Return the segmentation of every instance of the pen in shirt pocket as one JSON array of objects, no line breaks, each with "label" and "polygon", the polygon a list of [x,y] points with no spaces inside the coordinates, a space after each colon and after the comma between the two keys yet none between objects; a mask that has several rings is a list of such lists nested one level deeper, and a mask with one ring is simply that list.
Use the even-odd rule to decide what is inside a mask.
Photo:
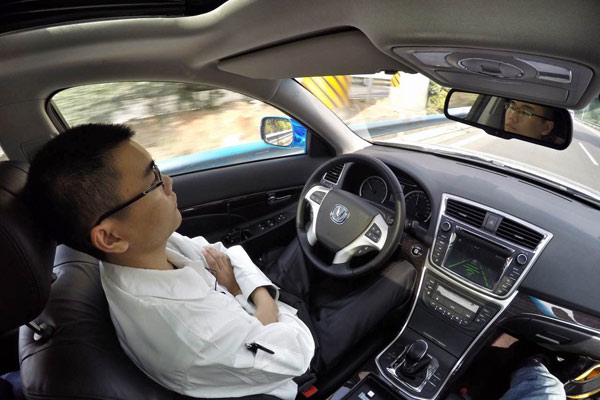
[{"label": "pen in shirt pocket", "polygon": [[256,354],[258,350],[261,350],[266,352],[267,353],[271,354],[275,354],[274,351],[271,350],[255,342],[251,343],[245,343],[246,348],[252,352],[252,353]]}]

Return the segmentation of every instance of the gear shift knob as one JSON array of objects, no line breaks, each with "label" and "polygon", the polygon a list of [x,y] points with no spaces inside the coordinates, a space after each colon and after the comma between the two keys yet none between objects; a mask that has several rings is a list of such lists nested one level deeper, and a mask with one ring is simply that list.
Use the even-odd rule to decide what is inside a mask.
[{"label": "gear shift knob", "polygon": [[408,364],[413,364],[418,363],[427,353],[428,349],[428,345],[423,339],[418,339],[409,346],[406,356],[406,360]]},{"label": "gear shift knob", "polygon": [[419,339],[408,346],[404,355],[404,360],[397,368],[395,372],[405,377],[414,378],[426,372],[426,366],[431,362],[431,357],[427,357],[428,345],[424,340]]}]

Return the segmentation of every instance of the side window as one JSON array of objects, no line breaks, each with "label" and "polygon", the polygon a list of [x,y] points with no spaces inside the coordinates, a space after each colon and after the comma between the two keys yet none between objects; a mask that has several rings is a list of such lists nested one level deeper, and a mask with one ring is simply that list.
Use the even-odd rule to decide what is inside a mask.
[{"label": "side window", "polygon": [[[172,175],[233,164],[305,153],[306,129],[274,107],[252,98],[231,91],[194,84],[166,82],[120,82],[90,85],[66,89],[56,94],[51,100],[53,106],[69,126],[91,123],[124,123],[136,131],[135,140],[150,152],[164,172]],[[282,117],[289,121],[293,129],[293,139],[286,147],[268,144],[261,140],[261,121],[266,117]]]},{"label": "side window", "polygon": [[0,161],[4,161],[8,160],[8,158],[0,146]]}]

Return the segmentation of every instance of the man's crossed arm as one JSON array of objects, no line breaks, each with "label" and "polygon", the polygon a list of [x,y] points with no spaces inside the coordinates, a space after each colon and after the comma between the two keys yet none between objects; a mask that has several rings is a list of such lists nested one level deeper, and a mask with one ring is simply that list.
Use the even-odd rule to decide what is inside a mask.
[{"label": "man's crossed arm", "polygon": [[[234,296],[243,294],[235,278],[229,257],[224,253],[207,245],[202,252],[210,268],[214,270],[216,274],[217,282],[224,287]],[[275,301],[265,287],[258,287],[250,295],[252,301],[257,308],[253,315],[264,325],[278,321],[278,308]]]}]

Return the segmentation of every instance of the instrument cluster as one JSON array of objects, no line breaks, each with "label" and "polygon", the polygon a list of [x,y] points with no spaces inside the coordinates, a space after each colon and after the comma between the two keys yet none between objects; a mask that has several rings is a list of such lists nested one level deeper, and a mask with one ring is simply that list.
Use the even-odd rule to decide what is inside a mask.
[{"label": "instrument cluster", "polygon": [[[369,201],[380,204],[393,210],[394,195],[390,192],[388,183],[380,176],[371,170],[353,168],[347,176],[346,181],[350,191]],[[410,221],[416,221],[423,226],[428,225],[431,218],[432,208],[431,202],[427,194],[418,184],[408,177],[401,175],[396,172],[397,177],[402,187],[404,193],[406,208],[406,218]]]}]

